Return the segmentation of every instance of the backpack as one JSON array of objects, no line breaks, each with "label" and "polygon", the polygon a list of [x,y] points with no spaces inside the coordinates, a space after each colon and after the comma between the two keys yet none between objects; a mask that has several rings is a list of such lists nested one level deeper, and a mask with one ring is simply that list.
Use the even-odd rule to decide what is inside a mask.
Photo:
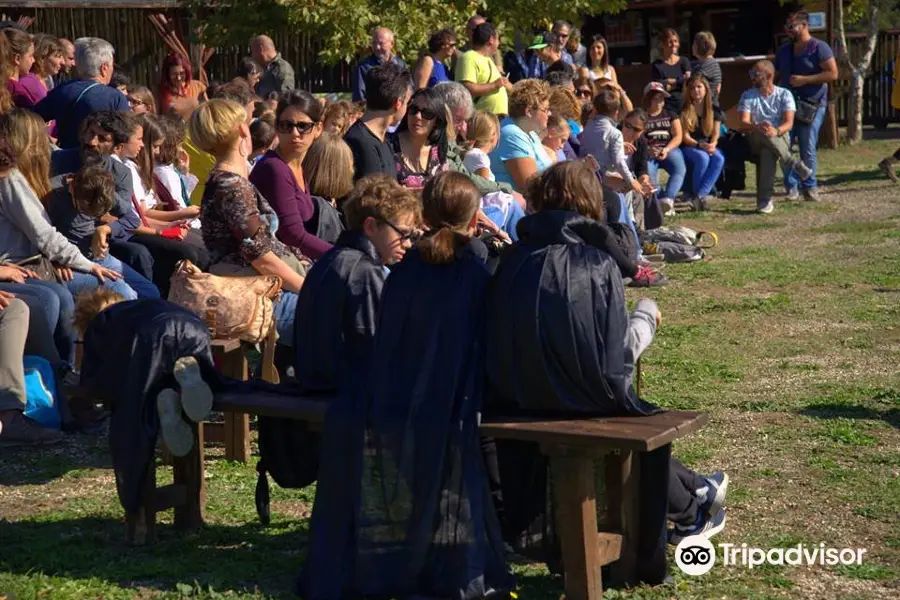
[{"label": "backpack", "polygon": [[327,200],[318,196],[313,196],[312,199],[315,206],[314,215],[308,231],[315,234],[319,238],[331,244],[335,243],[340,235],[344,230],[344,226],[339,211]]},{"label": "backpack", "polygon": [[705,255],[704,250],[716,246],[718,242],[718,236],[712,232],[699,232],[683,226],[675,226],[671,227],[662,227],[642,232],[642,243],[644,254],[662,254],[666,262],[685,263],[701,260]]},{"label": "backpack", "polygon": [[267,417],[259,416],[258,421],[258,449],[260,456],[257,466],[258,479],[255,491],[255,503],[260,522],[267,526],[271,521],[269,484],[268,473],[280,487],[288,489],[298,489],[306,487],[316,481],[319,463],[320,433],[310,431],[306,423],[297,420],[278,417]]},{"label": "backpack", "polygon": [[58,402],[59,395],[54,370],[50,362],[43,358],[36,356],[24,356],[26,406],[24,414],[41,426],[50,429],[59,430],[61,426],[61,420]]}]

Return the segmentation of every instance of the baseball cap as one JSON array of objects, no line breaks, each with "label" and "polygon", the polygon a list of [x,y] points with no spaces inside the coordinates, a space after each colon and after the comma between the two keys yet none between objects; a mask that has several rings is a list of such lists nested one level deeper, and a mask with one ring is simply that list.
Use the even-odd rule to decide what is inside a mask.
[{"label": "baseball cap", "polygon": [[536,36],[528,49],[533,50],[537,50],[542,49],[552,44],[557,46],[560,42],[559,38],[556,33],[549,32],[545,32]]},{"label": "baseball cap", "polygon": [[662,83],[658,82],[651,82],[646,85],[643,92],[643,97],[646,97],[648,94],[657,92],[663,94],[665,98],[671,97],[671,94],[666,91]]}]

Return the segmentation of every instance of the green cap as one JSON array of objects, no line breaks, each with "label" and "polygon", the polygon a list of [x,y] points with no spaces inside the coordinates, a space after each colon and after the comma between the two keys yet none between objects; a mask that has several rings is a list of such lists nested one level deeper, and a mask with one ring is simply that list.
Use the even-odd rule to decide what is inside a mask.
[{"label": "green cap", "polygon": [[537,50],[545,48],[549,45],[545,38],[545,34],[541,34],[536,36],[533,40],[532,44],[527,48],[530,50]]}]

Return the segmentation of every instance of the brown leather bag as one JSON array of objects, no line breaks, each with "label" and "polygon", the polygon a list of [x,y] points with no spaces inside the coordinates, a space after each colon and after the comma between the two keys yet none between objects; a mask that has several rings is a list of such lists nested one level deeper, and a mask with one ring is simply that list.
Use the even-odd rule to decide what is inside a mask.
[{"label": "brown leather bag", "polygon": [[273,303],[281,294],[282,280],[276,276],[223,277],[203,272],[190,261],[184,260],[179,263],[171,279],[169,300],[192,312],[205,321],[210,330],[211,337],[218,339],[238,339],[252,343],[258,343],[264,340],[274,325],[274,314]]}]

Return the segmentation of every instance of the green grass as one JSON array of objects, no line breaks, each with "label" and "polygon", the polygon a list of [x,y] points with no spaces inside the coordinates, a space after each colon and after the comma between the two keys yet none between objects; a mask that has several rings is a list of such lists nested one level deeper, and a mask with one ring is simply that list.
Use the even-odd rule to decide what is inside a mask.
[{"label": "green grass", "polygon": [[[718,541],[769,548],[823,543],[840,548],[862,545],[868,550],[862,565],[847,567],[774,567],[751,570],[716,566],[706,577],[685,576],[671,563],[674,583],[654,589],[607,590],[606,599],[875,599],[896,598],[900,587],[900,257],[900,190],[885,183],[876,170],[877,161],[894,151],[897,141],[882,141],[820,154],[820,172],[829,192],[819,204],[777,202],[774,215],[752,215],[752,190],[714,205],[709,213],[679,215],[677,223],[718,232],[722,241],[702,263],[666,266],[671,285],[648,291],[628,290],[629,302],[647,294],[658,301],[664,319],[655,341],[642,360],[644,396],[665,407],[708,410],[711,425],[674,445],[675,456],[702,473],[724,468],[731,476],[728,525]],[[186,537],[173,530],[171,512],[161,513],[156,546],[128,548],[105,437],[80,437],[60,447],[0,453],[0,593],[18,599],[285,599],[304,560],[314,488],[287,491],[272,485],[273,525],[261,528],[254,509],[255,467],[223,461],[221,448],[210,447],[207,462],[207,527]],[[515,564],[521,600],[557,600],[563,592],[563,582],[540,564]],[[160,484],[171,480],[171,469],[159,468]]]}]

